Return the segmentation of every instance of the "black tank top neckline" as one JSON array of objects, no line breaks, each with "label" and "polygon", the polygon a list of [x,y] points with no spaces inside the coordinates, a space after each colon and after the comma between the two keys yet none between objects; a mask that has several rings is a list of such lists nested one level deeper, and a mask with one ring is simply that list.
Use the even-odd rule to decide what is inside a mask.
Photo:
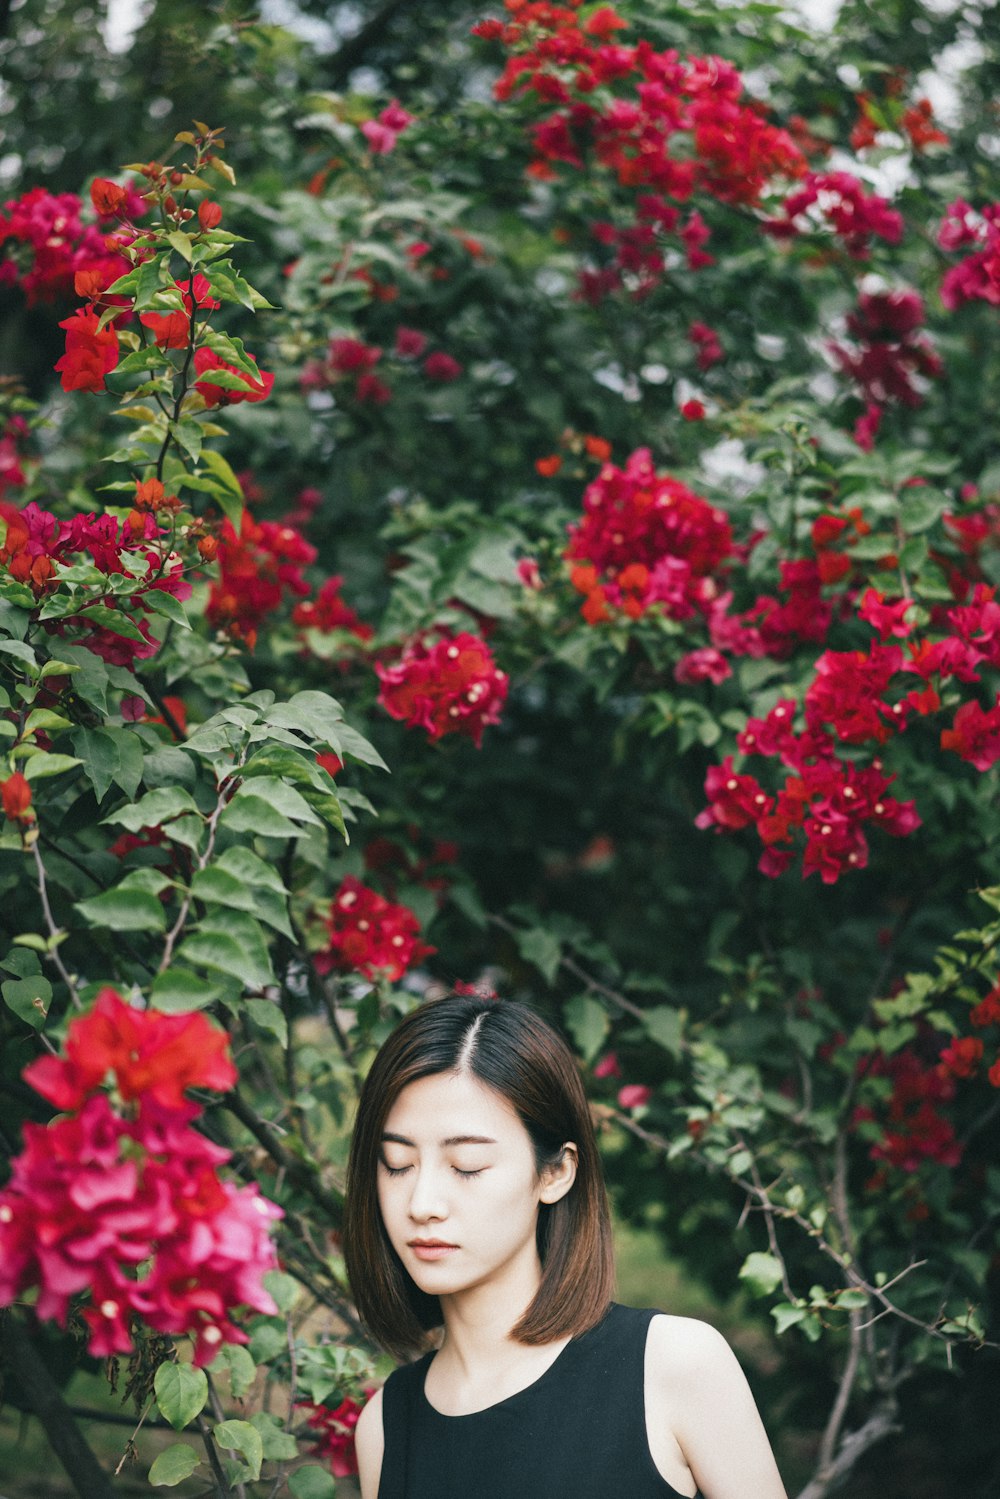
[{"label": "black tank top neckline", "polygon": [[658,1313],[651,1309],[638,1310],[613,1303],[601,1322],[567,1344],[532,1384],[478,1411],[451,1416],[439,1412],[426,1398],[424,1383],[433,1352],[393,1372],[383,1390],[384,1455],[377,1499],[687,1499],[661,1476],[650,1453],[645,1417],[645,1350],[649,1324]]},{"label": "black tank top neckline", "polygon": [[451,1414],[440,1411],[429,1400],[426,1393],[426,1380],[430,1365],[436,1355],[433,1351],[423,1356],[419,1361],[420,1377],[415,1380],[416,1391],[422,1405],[434,1416],[446,1421],[463,1421],[485,1416],[524,1397],[530,1398],[533,1392],[550,1376],[555,1376],[562,1361],[580,1341],[580,1337],[570,1340],[560,1351],[548,1366],[529,1384],[507,1396],[475,1411]]}]

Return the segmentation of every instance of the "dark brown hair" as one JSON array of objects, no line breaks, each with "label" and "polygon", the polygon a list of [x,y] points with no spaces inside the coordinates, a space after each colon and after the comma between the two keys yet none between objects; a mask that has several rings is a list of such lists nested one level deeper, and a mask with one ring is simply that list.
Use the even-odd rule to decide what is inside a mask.
[{"label": "dark brown hair", "polygon": [[609,1209],[590,1114],[578,1069],[568,1045],[548,1023],[520,1002],[453,995],[425,1004],[405,1017],[379,1050],[362,1088],[349,1157],[343,1238],[347,1270],[360,1318],[375,1340],[400,1359],[427,1346],[427,1332],[443,1322],[439,1299],[418,1289],[390,1244],[378,1205],[377,1174],[386,1117],[403,1088],[422,1077],[450,1071],[465,1071],[501,1095],[515,1111],[531,1139],[538,1171],[558,1161],[566,1142],[577,1144],[578,1168],[573,1186],[557,1203],[540,1205],[537,1232],[543,1274],[537,1293],[511,1334],[525,1344],[540,1344],[583,1333],[603,1317],[613,1294],[614,1270]]}]

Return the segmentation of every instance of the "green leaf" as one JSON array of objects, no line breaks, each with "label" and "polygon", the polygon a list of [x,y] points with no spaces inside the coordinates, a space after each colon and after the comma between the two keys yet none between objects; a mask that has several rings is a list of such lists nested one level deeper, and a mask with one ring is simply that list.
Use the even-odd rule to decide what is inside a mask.
[{"label": "green leaf", "polygon": [[220,818],[220,823],[233,827],[233,809],[237,808],[242,797],[258,801],[263,799],[278,813],[284,817],[303,823],[318,825],[319,820],[303,797],[296,789],[277,777],[250,775],[236,793]]},{"label": "green leaf", "polygon": [[517,934],[515,940],[522,956],[537,967],[549,984],[553,981],[559,968],[561,960],[561,947],[559,941],[551,932],[539,927]]},{"label": "green leaf", "polygon": [[31,646],[19,640],[0,640],[0,651],[12,656],[31,668],[31,675],[37,675],[38,661]]},{"label": "green leaf", "polygon": [[646,1011],[644,1018],[644,1026],[649,1037],[677,1058],[683,1054],[683,1030],[686,1017],[684,1012],[669,1006],[658,1006]]},{"label": "green leaf", "polygon": [[103,823],[122,827],[135,834],[145,827],[160,827],[169,819],[184,813],[198,813],[197,805],[188,791],[178,786],[164,786],[146,793],[137,801],[116,810],[103,819]]},{"label": "green leaf", "polygon": [[263,1443],[259,1432],[248,1421],[236,1420],[227,1420],[216,1425],[214,1429],[214,1437],[219,1446],[225,1450],[236,1450],[244,1458],[250,1470],[251,1477],[255,1481],[259,1478],[263,1455]]},{"label": "green leaf", "polygon": [[295,1437],[284,1431],[274,1417],[265,1412],[258,1412],[250,1417],[250,1423],[261,1437],[262,1443],[263,1457],[270,1461],[286,1461],[296,1458],[298,1454],[298,1445]]},{"label": "green leaf", "polygon": [[185,1443],[177,1443],[165,1448],[154,1461],[149,1471],[148,1477],[151,1486],[174,1486],[190,1476],[200,1464],[200,1459],[194,1449]]},{"label": "green leaf", "polygon": [[275,809],[265,797],[253,794],[250,790],[241,788],[241,793],[230,801],[219,820],[220,825],[235,833],[250,833],[264,837],[295,838],[301,836],[302,829]]},{"label": "green leaf", "polygon": [[771,1313],[776,1325],[776,1331],[779,1336],[792,1326],[800,1323],[807,1317],[806,1309],[786,1302],[771,1308]]},{"label": "green leaf", "polygon": [[265,1272],[263,1284],[276,1303],[280,1311],[284,1313],[290,1312],[300,1298],[301,1290],[299,1284],[291,1275],[279,1270]]},{"label": "green leaf", "polygon": [[82,763],[78,757],[47,752],[31,756],[25,763],[24,774],[27,781],[33,782],[60,774]]},{"label": "green leaf", "polygon": [[52,996],[52,986],[48,979],[40,974],[33,974],[25,977],[4,981],[0,986],[4,1001],[11,1010],[35,1029],[40,1029],[44,1026]]},{"label": "green leaf", "polygon": [[82,727],[73,736],[73,746],[83,763],[84,770],[93,787],[97,800],[101,801],[113,783],[118,785],[128,798],[134,797],[142,776],[143,760],[142,742],[134,731],[114,727],[88,728]]},{"label": "green leaf", "polygon": [[201,1412],[208,1400],[208,1382],[204,1371],[191,1365],[167,1361],[158,1367],[154,1380],[154,1391],[160,1412],[175,1430],[181,1430]]},{"label": "green leaf", "polygon": [[150,1002],[153,1007],[166,1013],[183,1013],[203,1008],[219,999],[228,990],[225,984],[204,979],[184,968],[173,965],[154,979],[150,993]]},{"label": "green leaf", "polygon": [[279,1004],[267,999],[250,999],[245,1001],[243,1007],[257,1028],[275,1036],[281,1046],[288,1047],[288,1027],[285,1015]]},{"label": "green leaf", "polygon": [[143,601],[151,610],[165,617],[182,628],[191,629],[191,623],[180,600],[165,589],[153,587],[147,590],[143,597]]},{"label": "green leaf", "polygon": [[579,995],[568,1001],[564,1008],[565,1020],[573,1040],[585,1063],[591,1063],[600,1049],[608,1033],[610,1022],[606,1009],[590,995]]},{"label": "green leaf", "polygon": [[141,644],[148,644],[140,629],[123,610],[113,608],[100,604],[87,605],[78,612],[81,621],[102,627],[115,634]]},{"label": "green leaf", "polygon": [[740,1279],[745,1280],[754,1294],[761,1296],[770,1295],[782,1283],[782,1266],[776,1257],[768,1253],[756,1251],[747,1256],[739,1272]]},{"label": "green leaf", "polygon": [[275,980],[266,942],[259,924],[243,912],[228,912],[223,916],[207,917],[185,941],[177,954],[180,961],[232,975],[249,988],[260,989]]},{"label": "green leaf", "polygon": [[[221,453],[210,449],[203,449],[201,455],[201,463],[209,472],[218,487],[215,492],[223,512],[237,534],[240,534],[244,504],[244,497],[241,485],[231,466]],[[214,371],[211,376],[213,383],[218,383],[217,378],[220,372]],[[242,389],[246,389],[245,382],[236,381],[237,385]]]},{"label": "green leaf", "polygon": [[146,931],[161,932],[165,930],[166,915],[158,894],[170,881],[161,872],[150,869],[140,869],[130,873],[115,887],[97,896],[76,903],[75,908],[90,926],[110,928],[121,931]]},{"label": "green leaf", "polygon": [[213,904],[249,912],[286,936],[293,936],[287,912],[287,901],[283,887],[280,895],[274,890],[249,883],[229,869],[224,867],[221,860],[195,873],[191,887],[192,893],[207,905]]},{"label": "green leaf", "polygon": [[223,1344],[213,1364],[213,1368],[220,1364],[228,1370],[232,1395],[234,1399],[243,1399],[255,1381],[257,1370],[256,1364],[245,1346],[236,1344]]},{"label": "green leaf", "polygon": [[176,230],[170,232],[166,235],[169,244],[188,262],[192,262],[193,254],[193,244],[190,236],[182,231]]},{"label": "green leaf", "polygon": [[334,1479],[327,1469],[312,1464],[299,1467],[288,1479],[288,1489],[295,1499],[334,1499],[336,1488]]}]

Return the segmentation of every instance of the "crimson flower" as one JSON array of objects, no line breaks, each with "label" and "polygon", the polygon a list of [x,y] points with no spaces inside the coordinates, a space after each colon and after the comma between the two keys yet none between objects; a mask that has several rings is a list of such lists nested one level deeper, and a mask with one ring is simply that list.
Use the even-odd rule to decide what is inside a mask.
[{"label": "crimson flower", "polygon": [[314,955],[315,966],[321,974],[332,971],[357,972],[370,979],[384,977],[393,982],[402,977],[405,972],[436,950],[420,941],[417,917],[406,906],[389,901],[353,876],[345,876],[330,906],[326,924],[329,937],[328,947]]},{"label": "crimson flower", "polygon": [[452,732],[471,738],[479,749],[485,727],[498,722],[510,683],[506,673],[498,669],[487,643],[481,637],[467,632],[456,634],[442,628],[433,640],[426,635],[415,636],[406,644],[399,659],[392,665],[375,664],[380,683],[379,704],[394,718],[426,730],[432,742]]},{"label": "crimson flower", "polygon": [[31,790],[30,785],[23,774],[18,771],[0,782],[0,793],[4,815],[8,820],[26,822],[32,820],[33,814],[31,808]]},{"label": "crimson flower", "polygon": [[110,323],[103,328],[99,328],[100,318],[91,308],[79,308],[72,317],[61,321],[59,326],[67,330],[66,351],[56,364],[55,369],[62,372],[61,383],[64,391],[81,390],[96,392],[105,390],[105,376],[117,366],[119,351],[118,335]]}]

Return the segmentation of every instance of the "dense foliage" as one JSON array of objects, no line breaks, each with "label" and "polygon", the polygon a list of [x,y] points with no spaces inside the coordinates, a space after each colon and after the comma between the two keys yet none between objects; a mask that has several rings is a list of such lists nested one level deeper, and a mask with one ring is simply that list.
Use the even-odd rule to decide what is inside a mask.
[{"label": "dense foliage", "polygon": [[[529,997],[572,1037],[592,1095],[620,1214],[655,1226],[673,1255],[725,1296],[738,1280],[770,1312],[779,1340],[768,1421],[805,1431],[807,1455],[787,1449],[807,1495],[994,1492],[1000,1452],[983,1410],[996,1377],[1000,1117],[1000,470],[991,419],[1000,393],[1000,185],[991,104],[1000,40],[995,12],[846,3],[829,34],[760,4],[721,7],[507,1],[503,16],[436,7],[297,5],[277,25],[225,6],[153,5],[128,55],[109,54],[88,10],[47,0],[2,11],[9,184],[0,210],[0,296],[8,314],[0,389],[0,890],[3,892],[3,1142],[10,1178],[0,1192],[0,1298],[12,1387],[46,1380],[51,1439],[85,1494],[111,1491],[82,1446],[51,1377],[38,1372],[37,1322],[53,1322],[96,1357],[129,1364],[128,1391],[143,1419],[193,1431],[149,1471],[179,1493],[333,1494],[334,1476],[351,1472],[351,1428],[376,1366],[355,1323],[337,1247],[344,1145],[357,1080],[394,1018],[456,983]],[[947,1466],[922,1451],[935,1420],[952,1434]],[[924,77],[945,59],[942,118],[925,96]],[[65,89],[46,101],[39,77],[62,68]]]}]

